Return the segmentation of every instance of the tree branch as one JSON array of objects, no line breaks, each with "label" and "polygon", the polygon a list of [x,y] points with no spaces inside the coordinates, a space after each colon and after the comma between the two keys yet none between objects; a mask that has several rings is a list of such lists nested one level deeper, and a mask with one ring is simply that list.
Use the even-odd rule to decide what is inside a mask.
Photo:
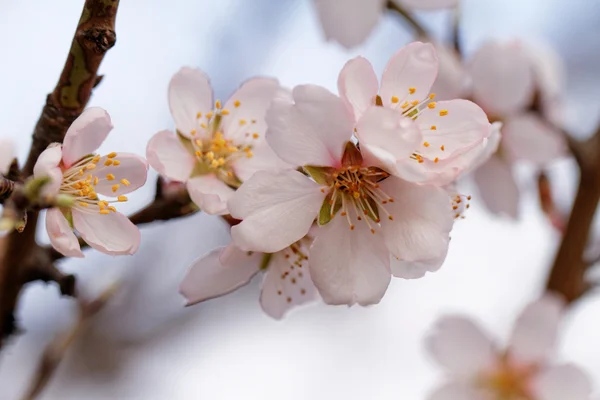
[{"label": "tree branch", "polygon": [[[53,92],[47,96],[46,102],[33,133],[33,142],[25,165],[22,171],[23,178],[29,177],[39,156],[51,142],[62,142],[68,128],[84,109],[91,95],[92,89],[98,82],[97,72],[104,55],[115,44],[115,21],[119,0],[86,0],[83,9],[62,74]],[[38,212],[32,211],[27,213],[28,224],[21,235],[14,230],[6,236],[0,264],[0,340],[0,348],[2,347],[3,339],[14,331],[14,310],[23,285],[20,279],[31,257],[33,253],[44,251],[35,242]]]},{"label": "tree branch", "polygon": [[428,38],[429,36],[428,32],[424,28],[408,11],[394,1],[390,0],[387,3],[387,7],[388,9],[397,13],[402,16],[405,21],[412,27],[417,35],[422,38]]}]

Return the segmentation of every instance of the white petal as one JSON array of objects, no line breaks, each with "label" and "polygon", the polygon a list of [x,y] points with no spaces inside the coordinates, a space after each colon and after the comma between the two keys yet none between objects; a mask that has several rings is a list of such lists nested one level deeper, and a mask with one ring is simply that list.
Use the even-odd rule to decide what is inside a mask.
[{"label": "white petal", "polygon": [[321,186],[317,184],[299,172],[292,170],[274,172],[262,171],[256,173],[237,190],[229,202],[229,211],[234,218],[243,219],[241,223],[232,228],[232,238],[241,249],[268,252],[279,251],[304,237],[309,230],[321,207],[326,194],[321,191]]},{"label": "white petal", "polygon": [[80,248],[78,240],[61,211],[57,208],[51,208],[46,211],[46,227],[51,244],[57,251],[66,256],[69,257],[83,258],[84,256]]},{"label": "white petal", "polygon": [[237,178],[238,178],[243,182],[249,179],[255,173],[262,170],[280,170],[293,168],[291,165],[282,160],[277,155],[265,141],[257,146],[252,148],[253,157],[248,157],[244,156],[239,158],[233,162],[232,167]]},{"label": "white petal", "polygon": [[203,116],[213,108],[213,93],[209,78],[205,73],[198,69],[184,67],[177,72],[172,78],[169,84],[168,93],[170,110],[175,122],[177,130],[187,137],[191,137],[191,131],[199,128],[199,122],[197,118],[197,113],[201,112]]},{"label": "white petal", "polygon": [[473,87],[473,94],[475,102],[484,108],[488,114],[496,117],[508,115],[525,107],[533,100],[534,90],[534,79],[533,70],[528,56],[521,46],[515,42],[505,44],[492,41],[485,44],[476,52],[470,65]]},{"label": "white petal", "polygon": [[438,388],[426,398],[429,400],[492,400],[494,397],[486,397],[486,393],[485,393],[471,385],[464,382],[457,381],[455,382],[450,382]]},{"label": "white petal", "polygon": [[[143,186],[146,182],[147,178],[148,164],[144,158],[132,153],[124,153],[118,152],[116,157],[111,159],[113,161],[119,161],[118,165],[113,164],[107,167],[105,163],[109,160],[108,156],[101,157],[98,163],[99,167],[93,170],[94,176],[98,176],[99,181],[95,188],[96,192],[103,195],[115,197],[120,195],[124,195],[132,192]],[[105,177],[109,174],[113,175],[115,179],[110,181]]]},{"label": "white petal", "polygon": [[383,244],[383,239],[379,230],[373,235],[364,221],[357,222],[355,229],[351,230],[348,221],[338,213],[328,224],[319,228],[317,235],[310,250],[310,270],[313,281],[324,301],[329,304],[344,304],[351,305],[357,303],[364,306],[378,303],[386,292],[391,276],[389,266],[389,253]]},{"label": "white petal", "polygon": [[456,316],[446,316],[437,321],[432,331],[426,340],[426,347],[428,351],[439,364],[455,376],[468,378],[473,377],[483,369],[490,367],[494,362],[496,356],[492,342],[484,332],[477,325],[467,318]]},{"label": "white petal", "polygon": [[187,188],[191,199],[200,209],[208,214],[215,215],[223,215],[228,213],[227,203],[234,193],[234,189],[231,188],[213,174],[203,175],[191,178],[187,182]]},{"label": "white petal", "polygon": [[407,261],[421,261],[441,257],[446,253],[449,242],[449,233],[453,225],[453,218],[450,212],[450,200],[446,191],[438,187],[427,185],[420,185],[409,183],[393,177],[390,177],[380,183],[381,190],[394,200],[384,206],[393,219],[391,220],[383,214],[381,223],[386,245],[391,253],[400,259]]},{"label": "white petal", "polygon": [[491,212],[498,214],[505,214],[512,218],[517,218],[518,214],[519,197],[519,190],[513,177],[511,165],[497,156],[492,156],[488,161],[477,169],[474,173],[474,179],[478,186],[480,197]]},{"label": "white petal", "polygon": [[185,182],[190,176],[196,161],[192,155],[186,150],[178,137],[173,133],[167,130],[163,130],[155,134],[148,143],[146,150],[146,157],[149,163],[158,173],[167,178],[181,182]]},{"label": "white petal", "polygon": [[[431,88],[436,78],[438,69],[438,61],[435,49],[433,45],[429,43],[414,42],[402,48],[391,58],[383,72],[380,93],[384,105],[397,107],[406,101],[423,100],[428,96]],[[399,101],[396,103],[391,102],[394,95]],[[416,90],[411,94],[412,89]]]},{"label": "white petal", "polygon": [[63,162],[67,168],[85,156],[94,153],[104,141],[113,127],[110,117],[104,109],[97,107],[92,107],[84,110],[82,114],[73,122],[67,131],[64,139],[62,148],[63,154]]},{"label": "white petal", "polygon": [[59,144],[58,146],[51,146],[44,150],[40,155],[35,163],[33,171],[36,178],[47,176],[47,172],[58,167],[62,159],[62,148]]},{"label": "white petal", "polygon": [[542,164],[553,161],[567,153],[567,147],[564,136],[537,115],[533,113],[528,113],[509,117],[506,121],[502,130],[503,146],[506,150],[508,156],[515,160],[531,161],[535,163]]},{"label": "white petal", "polygon": [[385,0],[314,0],[315,7],[327,40],[335,40],[347,48],[351,48],[364,42],[379,20],[385,4]]},{"label": "white petal", "polygon": [[[309,302],[315,301],[318,296],[310,276],[308,265],[308,261],[300,257],[288,248],[280,252],[273,254],[263,281],[260,301],[263,309],[267,314],[276,319],[281,319],[289,310],[293,308]],[[308,253],[306,247],[303,252]]]},{"label": "white petal", "polygon": [[436,96],[435,98],[441,100],[448,100],[467,97],[469,77],[467,72],[463,65],[462,61],[454,50],[441,44],[435,44],[438,60],[439,58],[439,68],[437,78],[432,86],[431,90]]},{"label": "white petal", "polygon": [[193,262],[180,286],[179,291],[185,298],[188,306],[229,293],[248,283],[253,276],[257,273],[263,254],[243,251],[231,244],[227,247],[214,250]]},{"label": "white petal", "polygon": [[416,261],[408,261],[400,260],[393,256],[391,258],[391,262],[390,266],[392,274],[395,277],[407,279],[417,279],[423,277],[428,272],[435,272],[441,267],[447,256],[447,251],[437,257],[429,259]]},{"label": "white petal", "polygon": [[121,255],[134,254],[138,249],[141,237],[139,230],[127,217],[118,212],[112,212],[108,215],[104,215],[87,211],[80,211],[76,208],[72,208],[73,224],[75,228],[81,236],[92,248],[109,255]]},{"label": "white petal", "polygon": [[510,355],[519,361],[524,363],[537,362],[542,362],[553,354],[560,321],[563,314],[564,304],[562,300],[555,295],[547,294],[540,299],[532,303],[526,307],[517,320],[510,341]]},{"label": "white petal", "polygon": [[15,150],[13,141],[6,139],[0,139],[0,174],[5,175],[8,173],[11,164],[13,160],[16,156],[15,154]]},{"label": "white petal", "polygon": [[354,113],[355,120],[358,121],[362,115],[370,106],[375,104],[375,98],[379,89],[379,85],[377,77],[370,62],[366,59],[362,57],[356,57],[345,64],[338,78],[338,89],[340,96]]},{"label": "white petal", "polygon": [[325,89],[314,85],[304,85],[293,88],[294,105],[284,100],[275,100],[267,113],[266,119],[268,125],[267,140],[275,152],[285,161],[294,165],[339,166],[342,154],[346,143],[351,139],[354,125],[353,117],[341,99]]},{"label": "white petal", "polygon": [[548,368],[541,373],[534,382],[533,386],[538,400],[589,400],[592,391],[592,387],[589,377],[581,370],[573,365],[568,364]]}]

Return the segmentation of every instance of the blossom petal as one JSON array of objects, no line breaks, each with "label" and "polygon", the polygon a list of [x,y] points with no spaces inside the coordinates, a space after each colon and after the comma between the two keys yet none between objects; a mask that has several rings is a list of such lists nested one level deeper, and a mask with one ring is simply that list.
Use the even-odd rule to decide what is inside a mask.
[{"label": "blossom petal", "polygon": [[466,97],[468,89],[469,77],[467,72],[457,52],[452,49],[441,44],[435,44],[436,51],[439,62],[439,68],[437,78],[432,86],[431,90],[436,96],[435,98],[441,100],[448,100]]},{"label": "blossom petal", "polygon": [[470,64],[473,88],[473,94],[475,102],[484,108],[488,114],[497,117],[507,115],[524,108],[533,100],[534,90],[534,79],[533,70],[527,54],[517,42],[507,43],[502,43],[491,41],[482,46],[475,54]]},{"label": "blossom petal", "polygon": [[247,284],[254,275],[259,271],[259,266],[263,253],[251,253],[238,249],[235,245],[231,244],[226,247],[214,250],[202,257],[195,260],[191,265],[179,288],[180,293],[185,297],[187,306],[227,294]]},{"label": "blossom petal", "polygon": [[346,143],[351,139],[354,125],[352,116],[342,100],[324,88],[313,85],[301,85],[293,89],[294,104],[284,100],[275,100],[267,113],[266,118],[268,127],[266,135],[268,142],[276,153],[286,162],[300,166],[306,165],[323,166],[339,166],[342,154]]},{"label": "blossom petal", "polygon": [[191,199],[200,209],[208,214],[215,215],[223,215],[228,213],[227,202],[234,193],[234,189],[228,186],[213,174],[203,175],[192,178],[187,181],[187,188]]},{"label": "blossom petal", "polygon": [[486,334],[477,325],[467,318],[456,316],[446,316],[437,321],[425,342],[426,348],[431,356],[436,360],[438,364],[455,376],[462,377],[472,377],[484,369],[491,366],[495,360],[495,353],[493,344]]},{"label": "blossom petal", "polygon": [[232,140],[236,143],[247,141],[251,144],[260,143],[264,140],[266,129],[265,114],[280,89],[278,81],[273,78],[252,78],[242,84],[240,88],[231,96],[224,106],[228,113],[222,117],[222,125],[225,138]]},{"label": "blossom petal", "polygon": [[269,264],[263,280],[260,302],[263,309],[271,318],[280,319],[291,309],[317,299],[317,292],[311,279],[307,261],[295,254],[288,248],[274,254]]},{"label": "blossom petal", "polygon": [[[380,93],[384,106],[397,107],[401,105],[406,101],[410,102],[416,100],[421,101],[427,97],[436,78],[438,69],[438,61],[435,49],[433,45],[429,43],[413,42],[399,50],[389,61],[383,73],[382,77]],[[393,96],[398,99],[396,102],[392,101]]]},{"label": "blossom petal", "polygon": [[335,40],[345,47],[350,48],[354,47],[365,41],[379,20],[383,11],[385,0],[344,0],[343,2],[338,0],[315,0],[314,2],[321,25],[327,40]]},{"label": "blossom petal", "polygon": [[408,160],[422,139],[421,132],[418,127],[410,118],[406,118],[396,111],[381,107],[373,106],[368,109],[356,126],[356,133],[359,139],[364,160],[367,165],[381,167],[391,173],[397,173],[397,162],[404,160]]},{"label": "blossom petal", "polygon": [[113,127],[109,114],[104,109],[97,107],[92,107],[84,110],[82,114],[71,124],[66,133],[63,143],[63,163],[67,168],[85,156],[94,153],[104,141]]},{"label": "blossom petal", "polygon": [[506,150],[508,156],[515,160],[520,160],[529,161],[540,164],[548,163],[566,154],[567,148],[564,136],[537,115],[533,113],[527,113],[514,116],[507,119],[502,130],[503,136],[503,146]]},{"label": "blossom petal", "polygon": [[406,7],[417,9],[426,9],[428,10],[444,8],[448,8],[457,6],[460,0],[395,0]]},{"label": "blossom petal", "polygon": [[[136,190],[145,184],[147,177],[148,164],[145,159],[135,154],[127,153],[117,153],[115,158],[109,158],[105,156],[100,159],[95,175],[99,177],[99,181],[95,188],[96,192],[106,196],[111,196],[113,197],[130,193]],[[107,175],[113,175],[115,180],[108,180]],[[118,165],[114,165],[114,161],[118,161]],[[106,166],[107,162],[113,164]]]},{"label": "blossom petal", "polygon": [[281,250],[304,237],[309,230],[321,207],[326,195],[322,190],[320,186],[296,170],[285,170],[283,171],[261,171],[256,173],[237,190],[229,202],[229,209],[232,217],[244,220],[239,224],[233,227],[231,233],[234,241],[241,249],[259,251],[272,253]]},{"label": "blossom petal", "polygon": [[390,177],[380,183],[381,190],[394,201],[388,202],[384,207],[393,219],[381,215],[381,224],[386,246],[393,255],[404,261],[422,261],[442,257],[447,250],[449,242],[449,233],[452,228],[454,220],[450,212],[450,200],[446,191],[436,186],[414,184],[392,177]]},{"label": "blossom petal", "polygon": [[354,112],[355,121],[358,121],[364,112],[371,106],[375,104],[375,97],[378,93],[379,87],[378,79],[370,62],[366,59],[362,57],[356,57],[345,64],[338,77],[338,89],[340,96],[348,106]]},{"label": "blossom petal", "polygon": [[575,366],[570,364],[566,364],[548,368],[543,371],[537,377],[533,384],[533,389],[539,400],[589,400],[592,392],[592,385],[588,376],[581,370]]},{"label": "blossom petal", "polygon": [[172,131],[164,130],[155,134],[148,143],[146,151],[146,157],[150,165],[161,175],[169,179],[181,182],[185,182],[190,176],[196,161],[194,157],[186,150],[178,137]]},{"label": "blossom petal", "polygon": [[179,70],[171,79],[168,90],[169,105],[177,130],[186,137],[191,137],[191,131],[199,127],[197,113],[200,112],[204,115],[213,109],[213,93],[209,78],[206,74],[199,69],[184,67]]},{"label": "blossom petal", "polygon": [[479,148],[474,148],[473,159],[471,163],[471,167],[462,173],[470,172],[476,169],[488,161],[498,150],[501,139],[502,138],[501,129],[503,125],[502,123],[497,121],[491,124],[491,131],[490,135],[487,140],[483,142]]},{"label": "blossom petal", "polygon": [[51,145],[41,153],[36,162],[33,171],[36,178],[42,177],[48,175],[48,171],[54,169],[58,167],[62,159],[63,152],[62,151],[62,146],[58,145]]},{"label": "blossom petal", "polygon": [[243,182],[247,180],[258,171],[265,170],[274,170],[289,169],[293,166],[280,159],[267,143],[263,142],[252,149],[253,157],[241,157],[233,162],[232,167],[237,178],[238,178]]},{"label": "blossom petal", "polygon": [[390,267],[392,274],[395,277],[406,279],[417,279],[423,277],[428,272],[435,272],[441,267],[447,256],[447,251],[441,254],[440,256],[429,259],[410,262],[398,259],[392,255]]},{"label": "blossom petal", "polygon": [[76,208],[72,208],[73,222],[75,228],[86,242],[93,248],[103,253],[111,255],[117,255],[134,254],[138,249],[141,237],[139,229],[125,216],[118,212],[112,212],[106,215],[85,211],[81,211]]},{"label": "blossom petal", "polygon": [[365,222],[360,222],[351,230],[348,221],[342,216],[338,214],[327,224],[319,228],[317,235],[310,250],[310,270],[313,281],[325,303],[337,305],[342,304],[351,305],[357,303],[364,306],[379,303],[386,291],[391,278],[389,263],[389,253],[383,243],[380,230],[373,234]]},{"label": "blossom petal", "polygon": [[505,214],[512,218],[517,218],[518,214],[519,196],[519,190],[512,174],[511,165],[504,160],[497,156],[492,156],[488,161],[477,169],[474,173],[474,177],[475,181],[478,186],[481,198],[487,207],[492,213],[499,214]]},{"label": "blossom petal", "polygon": [[456,381],[454,382],[449,382],[438,388],[426,398],[428,400],[489,400],[481,391],[465,382]]},{"label": "blossom petal", "polygon": [[527,306],[517,320],[511,337],[509,346],[510,356],[524,363],[541,363],[552,355],[555,345],[560,321],[563,314],[564,304],[560,298],[554,295],[546,294],[545,296]]},{"label": "blossom petal", "polygon": [[62,213],[58,208],[51,208],[46,211],[46,228],[52,247],[67,257],[83,258],[84,256],[80,248],[78,240],[68,222]]},{"label": "blossom petal", "polygon": [[0,139],[0,174],[5,175],[7,174],[14,158],[15,158],[15,150],[13,141],[6,139]]}]

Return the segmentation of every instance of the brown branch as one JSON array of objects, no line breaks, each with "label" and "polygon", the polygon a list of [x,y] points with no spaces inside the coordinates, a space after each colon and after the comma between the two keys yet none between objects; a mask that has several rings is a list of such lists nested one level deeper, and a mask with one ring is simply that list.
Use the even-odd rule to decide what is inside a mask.
[{"label": "brown branch", "polygon": [[[119,0],[86,0],[83,9],[62,74],[53,92],[47,96],[46,102],[33,133],[33,142],[25,165],[21,173],[25,179],[32,174],[34,165],[42,151],[52,142],[62,142],[68,128],[84,109],[91,95],[92,89],[98,82],[97,72],[104,55],[115,44],[115,21]],[[35,252],[44,252],[35,242],[38,214],[35,210],[27,214],[28,224],[21,234],[13,231],[6,236],[0,264],[0,336],[0,348],[5,337],[14,331],[14,310],[23,285],[20,279],[27,265],[33,265],[28,260]]]},{"label": "brown branch", "polygon": [[426,29],[405,9],[392,0],[387,1],[387,7],[388,9],[397,13],[412,27],[417,35],[422,38],[429,40],[429,35]]},{"label": "brown branch", "polygon": [[9,198],[13,191],[14,190],[15,182],[11,180],[0,175],[0,204],[2,204],[5,200]]}]

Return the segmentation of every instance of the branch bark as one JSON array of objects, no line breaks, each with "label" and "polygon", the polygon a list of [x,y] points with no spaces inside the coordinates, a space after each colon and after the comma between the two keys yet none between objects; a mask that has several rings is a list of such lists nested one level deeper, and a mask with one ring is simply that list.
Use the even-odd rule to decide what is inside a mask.
[{"label": "branch bark", "polygon": [[[46,103],[34,130],[32,145],[26,163],[21,171],[23,178],[29,177],[39,156],[51,142],[62,142],[68,128],[84,109],[99,78],[97,72],[106,52],[113,46],[116,40],[115,29],[115,21],[119,0],[86,0],[71,46],[70,51],[59,80],[53,92],[47,96]],[[14,231],[7,235],[4,242],[0,265],[0,341],[0,349],[4,339],[15,330],[14,311],[23,283],[21,278],[25,269],[36,264],[30,260],[44,250],[37,245],[35,240],[38,212],[32,211],[27,214],[28,223],[22,234]],[[42,276],[49,276],[46,271],[42,271]]]},{"label": "branch bark", "polygon": [[388,9],[397,13],[400,14],[403,18],[411,27],[414,30],[418,37],[425,38],[429,37],[428,33],[418,21],[405,9],[392,0],[389,0],[387,4]]}]

